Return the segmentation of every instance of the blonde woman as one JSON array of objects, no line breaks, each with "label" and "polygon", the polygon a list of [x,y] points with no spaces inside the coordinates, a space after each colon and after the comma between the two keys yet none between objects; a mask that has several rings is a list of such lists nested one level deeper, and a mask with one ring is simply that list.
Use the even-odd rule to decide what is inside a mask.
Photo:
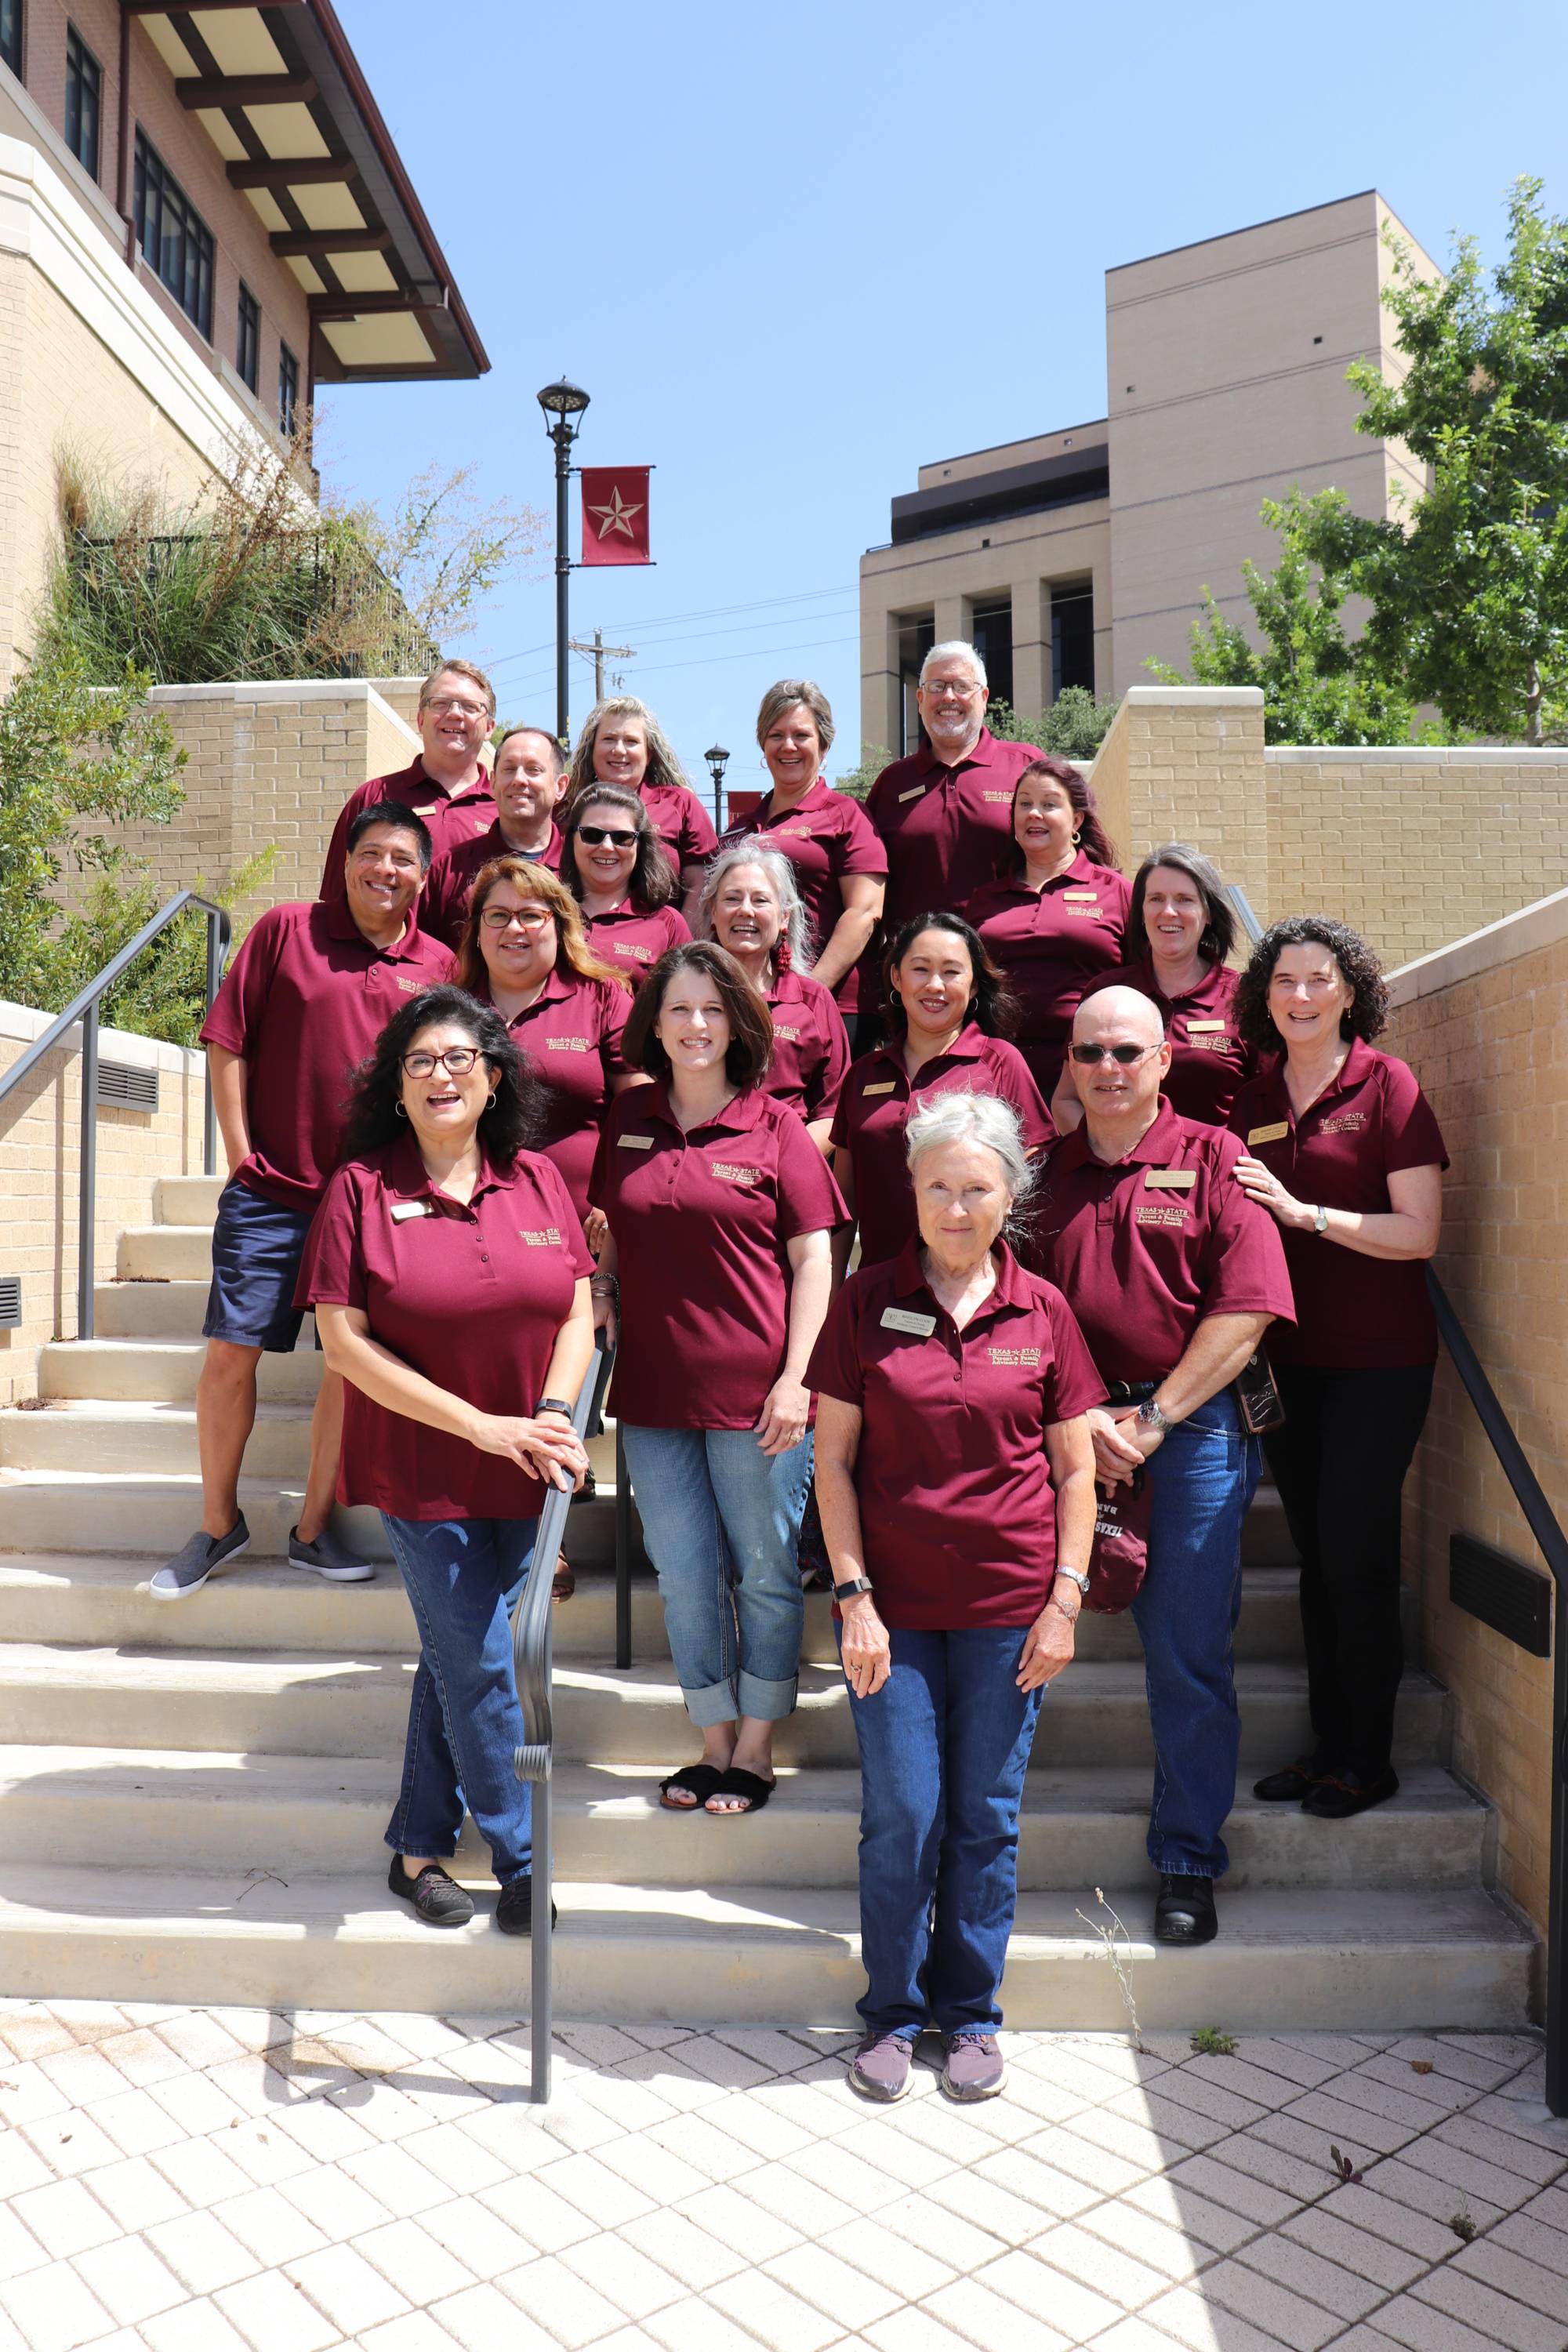
[{"label": "blonde woman", "polygon": [[705,810],[689,785],[670,743],[648,707],[635,696],[609,697],[595,705],[583,729],[573,761],[567,796],[569,809],[595,782],[631,791],[642,799],[679,878],[683,891],[689,893],[700,884],[703,865],[716,845],[716,835]]}]

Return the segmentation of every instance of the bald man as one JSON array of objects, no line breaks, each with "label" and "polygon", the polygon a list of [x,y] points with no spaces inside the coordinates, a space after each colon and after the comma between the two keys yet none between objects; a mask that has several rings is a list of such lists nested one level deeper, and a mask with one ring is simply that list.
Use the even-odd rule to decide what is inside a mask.
[{"label": "bald man", "polygon": [[1151,1494],[1147,1578],[1132,1609],[1143,1650],[1156,1761],[1147,1853],[1160,1877],[1153,1931],[1163,1943],[1202,1945],[1218,1932],[1213,1885],[1228,1864],[1221,1831],[1234,1800],[1239,1724],[1232,1675],[1233,1634],[1241,1600],[1241,1527],[1259,1477],[1260,1446],[1245,1428],[1232,1382],[1255,1354],[1271,1319],[1295,1319],[1279,1228],[1233,1178],[1240,1139],[1176,1115],[1160,1091],[1172,1057],[1159,1007],[1135,989],[1114,985],[1086,1000],[1076,1013],[1069,1051],[1084,1122],[1057,1148],[1037,1198],[1034,1264],[1067,1295],[1110,1394],[1109,1407],[1089,1412],[1099,1478],[1108,1486],[1146,1476]]}]

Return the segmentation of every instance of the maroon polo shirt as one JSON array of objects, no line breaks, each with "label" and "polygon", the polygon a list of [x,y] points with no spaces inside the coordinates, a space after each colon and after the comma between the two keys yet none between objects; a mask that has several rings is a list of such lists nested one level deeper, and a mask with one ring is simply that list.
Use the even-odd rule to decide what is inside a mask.
[{"label": "maroon polo shirt", "polygon": [[[820,777],[795,807],[783,814],[773,814],[771,793],[754,809],[734,822],[720,839],[719,846],[727,850],[754,836],[788,857],[813,929],[816,952],[824,950],[844,909],[843,880],[859,875],[881,879],[888,872],[888,852],[861,806],[853,797],[832,791]],[[847,1015],[858,1010],[860,999],[860,966],[858,961],[832,991],[841,1012]]]},{"label": "maroon polo shirt", "polygon": [[510,1033],[546,1092],[546,1122],[533,1146],[555,1165],[568,1187],[579,1223],[589,1205],[588,1181],[599,1142],[604,1113],[613,1095],[612,1080],[627,1073],[620,1044],[632,1001],[630,992],[612,982],[583,979],[572,971],[552,971],[538,999],[509,1022]]},{"label": "maroon polo shirt", "polygon": [[973,754],[952,768],[943,765],[928,744],[884,770],[870,787],[865,812],[886,848],[889,873],[883,927],[889,940],[907,919],[928,910],[955,910],[997,875],[1012,845],[1011,804],[1018,775],[1041,757],[1036,746],[998,740],[984,728]]},{"label": "maroon polo shirt", "polygon": [[[573,1307],[576,1281],[593,1269],[572,1202],[557,1169],[543,1156],[525,1152],[504,1175],[486,1162],[468,1207],[433,1188],[414,1139],[401,1136],[395,1143],[337,1171],[311,1228],[295,1296],[299,1306],[338,1305],[363,1310],[374,1339],[434,1384],[491,1415],[528,1418],[541,1401],[557,1335]],[[543,1507],[544,1482],[517,1465],[374,1402],[348,1383],[337,1493],[341,1503],[370,1505],[395,1517],[417,1520],[531,1517]]]},{"label": "maroon polo shirt", "polygon": [[264,912],[241,943],[200,1033],[200,1042],[238,1054],[247,1065],[247,1114],[252,1150],[235,1175],[248,1189],[283,1207],[307,1213],[315,1208],[339,1159],[345,1103],[354,1067],[369,1055],[386,1023],[408,998],[450,976],[450,951],[409,921],[400,942],[386,950],[374,948],[361,933],[345,901],[281,904]]},{"label": "maroon polo shirt", "polygon": [[[637,789],[661,840],[678,869],[704,863],[715,848],[717,839],[712,824],[698,797],[687,786],[644,782]],[[576,796],[580,799],[592,797],[592,787]]]},{"label": "maroon polo shirt", "polygon": [[1268,1339],[1295,1319],[1291,1291],[1276,1220],[1247,1196],[1232,1172],[1242,1150],[1232,1135],[1180,1117],[1163,1100],[1154,1122],[1126,1159],[1110,1166],[1093,1158],[1085,1127],[1062,1139],[1030,1203],[1030,1260],[1068,1299],[1099,1369],[1107,1381],[1160,1381],[1179,1362],[1199,1321],[1213,1314],[1266,1314],[1277,1318]]},{"label": "maroon polo shirt", "polygon": [[784,1363],[791,1283],[787,1242],[844,1222],[846,1208],[825,1162],[794,1110],[756,1087],[746,1088],[712,1121],[683,1134],[670,1109],[666,1087],[659,1081],[621,1094],[609,1108],[589,1195],[605,1213],[616,1243],[621,1291],[621,1329],[612,1391],[615,1413],[635,1426],[750,1431]]},{"label": "maroon polo shirt", "polygon": [[914,1103],[942,1093],[963,1091],[997,1095],[1019,1113],[1026,1148],[1032,1152],[1054,1139],[1057,1131],[1047,1105],[1017,1049],[1005,1040],[986,1036],[973,1023],[966,1024],[950,1051],[924,1064],[916,1081],[909,1080],[901,1041],[892,1041],[853,1063],[842,1086],[829,1140],[848,1151],[854,1173],[862,1265],[891,1259],[918,1234],[918,1221],[905,1154],[905,1131]]},{"label": "maroon polo shirt", "polygon": [[848,1041],[843,1019],[832,992],[809,974],[781,971],[766,996],[773,1021],[773,1040],[770,1066],[762,1082],[765,1093],[790,1106],[807,1121],[832,1117],[849,1063]]},{"label": "maroon polo shirt", "polygon": [[1004,1244],[997,1247],[995,1287],[961,1331],[926,1286],[918,1244],[911,1242],[892,1260],[853,1275],[833,1304],[813,1357],[808,1375],[813,1389],[859,1408],[862,1423],[855,1469],[865,1563],[880,1618],[892,1629],[943,1630],[1029,1625],[1047,1605],[1056,1564],[1055,1496],[1045,1445],[1046,1431],[1104,1402],[1106,1391],[1072,1312],[1058,1289],[1020,1267]]},{"label": "maroon polo shirt", "polygon": [[341,899],[345,894],[344,872],[349,826],[363,807],[384,801],[395,801],[420,815],[431,835],[434,862],[459,844],[488,829],[498,815],[489,776],[481,771],[480,782],[453,795],[427,776],[421,758],[416,757],[405,770],[371,779],[350,794],[339,814],[326,854],[320,893],[321,899]]},{"label": "maroon polo shirt", "polygon": [[1239,1037],[1233,1009],[1240,977],[1234,970],[1220,964],[1211,965],[1196,987],[1174,998],[1167,998],[1159,989],[1152,960],[1146,955],[1137,962],[1111,970],[1083,992],[1086,998],[1115,984],[1130,987],[1151,999],[1161,1010],[1173,1058],[1163,1087],[1163,1095],[1179,1116],[1223,1129],[1238,1088],[1257,1074],[1258,1056]]},{"label": "maroon polo shirt", "polygon": [[687,941],[692,937],[683,916],[674,905],[648,910],[629,900],[611,911],[591,918],[584,908],[584,929],[595,955],[627,976],[635,990],[648,969],[671,947]]},{"label": "maroon polo shirt", "polygon": [[559,827],[552,822],[549,841],[541,853],[511,851],[504,839],[499,817],[482,833],[460,841],[434,859],[418,904],[420,928],[455,950],[466,921],[474,881],[482,867],[494,859],[511,855],[556,873],[559,869],[563,838]]},{"label": "maroon polo shirt", "polygon": [[[1387,1176],[1401,1170],[1450,1164],[1436,1118],[1408,1065],[1355,1039],[1338,1077],[1298,1121],[1290,1102],[1283,1058],[1240,1090],[1232,1107],[1229,1126],[1249,1155],[1268,1166],[1296,1199],[1316,1205],[1374,1214],[1391,1211]],[[1278,1362],[1331,1368],[1394,1368],[1433,1363],[1436,1354],[1436,1322],[1421,1261],[1379,1261],[1308,1232],[1282,1231],[1283,1246],[1299,1300],[1295,1330],[1269,1343]]]},{"label": "maroon polo shirt", "polygon": [[1069,867],[1037,892],[1019,877],[989,882],[974,893],[963,911],[1005,976],[1021,1010],[1017,1043],[1047,1100],[1056,1089],[1078,1004],[1093,983],[1120,964],[1131,889],[1121,872],[1094,864],[1079,850]]}]

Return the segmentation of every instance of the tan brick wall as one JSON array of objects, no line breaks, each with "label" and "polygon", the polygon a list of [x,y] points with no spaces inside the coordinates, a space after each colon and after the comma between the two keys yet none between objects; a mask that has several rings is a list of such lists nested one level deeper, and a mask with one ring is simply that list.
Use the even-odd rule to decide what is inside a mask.
[{"label": "tan brick wall", "polygon": [[[1411,1062],[1436,1109],[1451,1158],[1437,1270],[1558,1518],[1568,1524],[1568,890],[1394,975],[1388,1048]],[[1468,1532],[1538,1568],[1545,1565],[1447,1358],[1440,1361],[1431,1417],[1406,1488],[1405,1579],[1420,1596],[1426,1668],[1454,1694],[1454,1763],[1498,1808],[1498,1883],[1545,1933],[1548,1901],[1552,1662],[1535,1659],[1448,1601],[1448,1536]]]},{"label": "tan brick wall", "polygon": [[[24,1320],[20,1328],[0,1330],[0,1405],[36,1394],[37,1350],[49,1340],[76,1335],[80,1127],[79,1032],[66,1046],[54,1052],[0,1104],[0,1195],[5,1202],[0,1273],[21,1275]],[[148,1223],[152,1214],[152,1183],[160,1176],[202,1172],[205,1056],[107,1029],[100,1033],[100,1057],[158,1066],[161,1097],[156,1112],[102,1107],[97,1114],[96,1275],[99,1281],[114,1278],[117,1235],[125,1225]],[[13,1004],[0,1003],[0,1073],[11,1067],[51,1018]]]},{"label": "tan brick wall", "polygon": [[1227,881],[1241,884],[1256,907],[1268,898],[1268,823],[1262,791],[1263,711],[1261,692],[1254,688],[1133,688],[1126,696],[1091,772],[1091,781],[1125,870],[1131,875],[1152,846],[1170,837],[1192,841],[1215,859]]}]

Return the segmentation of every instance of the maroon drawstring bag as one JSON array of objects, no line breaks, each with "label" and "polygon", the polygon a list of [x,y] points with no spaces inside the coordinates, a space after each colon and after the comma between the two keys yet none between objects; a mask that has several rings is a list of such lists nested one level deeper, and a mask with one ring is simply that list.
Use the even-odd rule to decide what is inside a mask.
[{"label": "maroon drawstring bag", "polygon": [[1095,1613],[1111,1615],[1126,1611],[1140,1591],[1147,1571],[1147,1538],[1152,1514],[1152,1490],[1146,1468],[1139,1468],[1129,1482],[1115,1484],[1109,1492],[1097,1483],[1095,1532],[1089,1565],[1089,1588],[1083,1605]]}]

